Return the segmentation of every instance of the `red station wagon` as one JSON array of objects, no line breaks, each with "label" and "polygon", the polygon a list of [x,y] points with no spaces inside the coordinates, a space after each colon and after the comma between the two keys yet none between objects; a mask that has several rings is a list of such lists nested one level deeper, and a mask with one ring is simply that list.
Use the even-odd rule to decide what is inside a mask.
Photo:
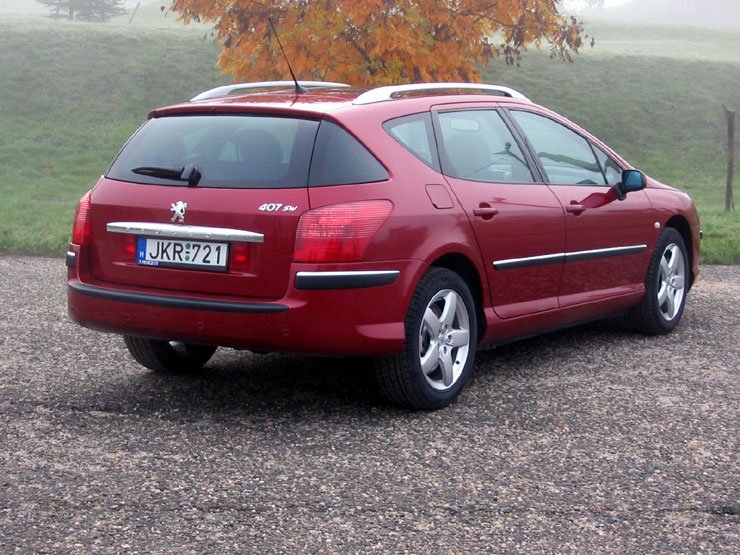
[{"label": "red station wagon", "polygon": [[681,319],[687,294],[698,274],[700,232],[696,210],[688,195],[645,176],[590,133],[511,89],[494,85],[450,84],[401,85],[358,91],[341,84],[272,82],[222,86],[182,104],[155,110],[126,144],[98,183],[79,202],[67,259],[70,317],[85,327],[121,334],[133,358],[154,371],[183,372],[201,368],[219,346],[253,350],[375,357],[378,381],[384,394],[396,404],[417,409],[443,408],[457,396],[472,371],[476,349],[622,312],[639,331],[654,335],[671,331]]}]

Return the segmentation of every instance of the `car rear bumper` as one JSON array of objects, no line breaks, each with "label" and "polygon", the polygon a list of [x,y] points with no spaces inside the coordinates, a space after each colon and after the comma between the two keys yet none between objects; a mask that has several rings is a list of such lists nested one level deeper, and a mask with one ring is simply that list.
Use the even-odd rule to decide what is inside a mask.
[{"label": "car rear bumper", "polygon": [[297,352],[336,355],[379,356],[392,354],[401,350],[404,342],[404,319],[416,279],[425,269],[420,261],[392,261],[379,268],[328,270],[311,265],[294,265],[290,287],[282,299],[266,301],[218,296],[194,295],[96,282],[87,276],[81,276],[76,265],[69,269],[68,290],[69,317],[85,327],[107,332],[263,351]]},{"label": "car rear bumper", "polygon": [[260,314],[280,312],[288,310],[288,306],[280,303],[263,303],[232,301],[214,299],[174,296],[145,292],[114,289],[93,285],[89,285],[76,281],[69,281],[68,288],[82,295],[100,299],[156,308],[166,308],[187,309],[201,311],[254,314]]}]

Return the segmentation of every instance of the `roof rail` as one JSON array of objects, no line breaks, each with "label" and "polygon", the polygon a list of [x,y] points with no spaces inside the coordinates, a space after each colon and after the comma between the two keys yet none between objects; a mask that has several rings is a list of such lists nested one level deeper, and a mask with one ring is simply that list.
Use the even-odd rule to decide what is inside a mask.
[{"label": "roof rail", "polygon": [[[191,99],[191,101],[198,101],[211,99],[228,96],[235,91],[242,90],[295,87],[295,81],[266,81],[261,82],[234,84],[214,88],[201,93]],[[347,84],[317,81],[298,81],[299,85],[308,88],[341,88],[350,87]]]},{"label": "roof rail", "polygon": [[359,105],[368,104],[386,101],[401,96],[405,93],[411,93],[425,91],[458,90],[467,90],[488,93],[494,92],[503,94],[505,96],[530,102],[530,99],[521,93],[511,88],[495,85],[472,83],[429,83],[425,84],[411,84],[391,86],[384,86],[367,91],[356,98],[352,103]]}]

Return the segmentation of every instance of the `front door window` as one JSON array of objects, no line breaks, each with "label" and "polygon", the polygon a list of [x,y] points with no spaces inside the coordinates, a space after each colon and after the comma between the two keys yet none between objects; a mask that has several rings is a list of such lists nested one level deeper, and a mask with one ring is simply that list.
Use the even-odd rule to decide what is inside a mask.
[{"label": "front door window", "polygon": [[511,111],[512,116],[523,130],[534,150],[551,184],[607,185],[606,179],[591,147],[586,139],[559,123],[553,120],[534,113],[521,111]]}]

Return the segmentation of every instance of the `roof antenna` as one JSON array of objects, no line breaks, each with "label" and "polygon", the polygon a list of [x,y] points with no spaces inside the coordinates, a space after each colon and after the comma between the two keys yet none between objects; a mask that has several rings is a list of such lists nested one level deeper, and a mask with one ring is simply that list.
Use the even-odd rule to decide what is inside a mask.
[{"label": "roof antenna", "polygon": [[269,23],[272,30],[278,42],[279,46],[288,66],[290,74],[292,78],[295,83],[295,90],[296,94],[303,94],[309,92],[306,88],[300,85],[292,69],[291,65],[280,40],[276,29],[271,19],[272,18],[268,18]]}]

